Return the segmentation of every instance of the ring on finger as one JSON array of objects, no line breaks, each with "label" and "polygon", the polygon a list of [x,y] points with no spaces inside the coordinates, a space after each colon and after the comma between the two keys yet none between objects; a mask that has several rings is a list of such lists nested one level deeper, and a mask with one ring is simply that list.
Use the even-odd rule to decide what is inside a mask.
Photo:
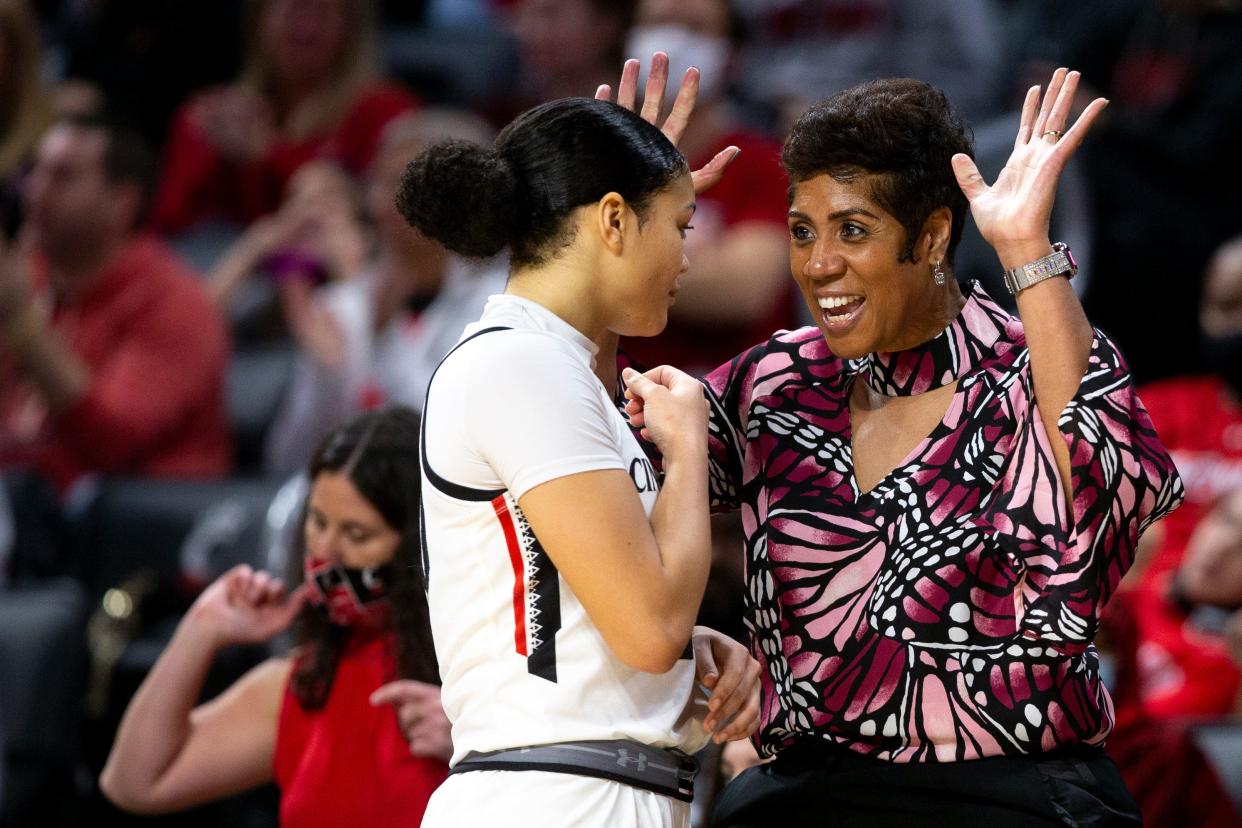
[{"label": "ring on finger", "polygon": [[1041,134],[1041,138],[1045,138],[1049,136],[1053,136],[1054,142],[1064,135],[1061,131],[1057,130],[1047,130]]}]

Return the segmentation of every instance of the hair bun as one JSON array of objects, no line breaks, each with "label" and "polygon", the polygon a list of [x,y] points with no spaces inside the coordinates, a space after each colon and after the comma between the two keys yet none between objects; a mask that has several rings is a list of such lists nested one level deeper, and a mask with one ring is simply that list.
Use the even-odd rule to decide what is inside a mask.
[{"label": "hair bun", "polygon": [[519,214],[517,202],[518,181],[512,166],[493,150],[472,142],[449,140],[431,146],[409,163],[403,173],[396,197],[396,206],[409,223],[430,238],[459,254],[475,257],[490,257],[501,251],[513,238]]}]

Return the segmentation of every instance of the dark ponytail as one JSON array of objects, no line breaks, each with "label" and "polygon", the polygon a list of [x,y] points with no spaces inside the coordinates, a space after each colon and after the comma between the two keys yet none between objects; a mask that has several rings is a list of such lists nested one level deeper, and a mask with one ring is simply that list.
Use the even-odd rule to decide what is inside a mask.
[{"label": "dark ponytail", "polygon": [[618,192],[642,218],[652,196],[688,170],[685,159],[659,130],[629,110],[609,102],[583,98],[567,98],[535,107],[517,118],[500,133],[491,149],[456,140],[431,146],[406,167],[397,196],[397,207],[410,224],[451,250],[469,256],[491,256],[508,246],[514,268],[542,264],[571,242],[566,220],[574,209],[597,201],[609,192]]}]

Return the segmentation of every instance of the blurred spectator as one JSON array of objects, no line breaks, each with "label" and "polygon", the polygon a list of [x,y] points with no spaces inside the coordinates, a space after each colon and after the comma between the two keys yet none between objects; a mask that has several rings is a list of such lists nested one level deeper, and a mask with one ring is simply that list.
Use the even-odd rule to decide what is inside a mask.
[{"label": "blurred spectator", "polygon": [[1232,716],[1238,709],[1242,672],[1231,656],[1228,628],[1242,618],[1242,487],[1223,496],[1195,528],[1181,566],[1174,572],[1166,572],[1152,589],[1119,591],[1110,606],[1104,629],[1115,661],[1114,699],[1117,723],[1107,746],[1142,809],[1147,826],[1234,826],[1242,823],[1221,784],[1194,741],[1192,727],[1199,722]]},{"label": "blurred spectator", "polygon": [[1242,229],[1242,161],[1236,149],[1242,131],[1242,7],[1222,0],[1104,0],[1075,4],[1071,12],[1055,20],[1060,63],[1082,70],[1081,101],[1102,94],[1112,101],[1083,148],[1097,218],[1094,273],[1085,300],[1092,321],[1119,341],[1140,382],[1195,371],[1201,364],[1193,349],[1169,346],[1196,340],[1195,309],[1205,263],[1219,245]]},{"label": "blurred spectator", "polygon": [[41,53],[39,45],[39,33],[35,19],[25,0],[0,0],[0,238],[13,236],[20,221],[20,205],[19,184],[21,175],[28,168],[36,143],[49,123],[48,96],[41,77]]},{"label": "blurred spectator", "polygon": [[940,87],[963,115],[976,123],[996,114],[1002,98],[1003,31],[991,0],[960,0],[934,3],[921,0],[739,0],[739,5],[755,30],[740,81],[746,98],[769,101],[781,111],[784,126],[811,103],[862,81],[882,77],[911,76]]},{"label": "blurred spectator", "polygon": [[1117,644],[1131,638],[1134,646],[1117,646],[1118,668],[1115,701],[1119,725],[1140,718],[1163,719],[1190,716],[1227,716],[1237,711],[1242,681],[1242,670],[1231,656],[1226,630],[1230,618],[1242,608],[1242,486],[1222,496],[1196,525],[1179,568],[1161,575],[1152,589],[1120,591],[1118,596],[1117,621],[1133,625],[1133,634],[1117,636],[1118,622],[1111,625]]},{"label": "blurred spectator", "polygon": [[[201,593],[128,707],[99,783],[106,795],[124,809],[145,814],[170,813],[275,781],[281,791],[281,826],[418,826],[431,792],[444,780],[452,748],[449,723],[443,712],[418,557],[420,501],[418,449],[419,419],[412,412],[394,407],[342,423],[317,449],[308,468],[309,493],[302,508],[302,531],[292,561],[292,591],[270,573],[239,564]],[[232,644],[265,644],[294,624],[297,646],[287,655],[267,659],[210,702],[199,703],[208,669],[221,651]]]},{"label": "blurred spectator", "polygon": [[[1242,236],[1221,246],[1209,263],[1198,314],[1201,341],[1211,374],[1183,376],[1146,385],[1140,395],[1165,446],[1169,450],[1185,486],[1184,504],[1156,526],[1152,536],[1156,543],[1142,576],[1147,585],[1167,575],[1178,566],[1191,534],[1207,509],[1225,493],[1242,487]],[[1188,344],[1171,350],[1186,357],[1191,340],[1167,340]]]},{"label": "blurred spectator", "polygon": [[115,115],[123,115],[127,124],[139,130],[154,146],[164,142],[172,114],[191,93],[234,77],[241,62],[243,0],[213,0],[207,3],[178,0],[92,0],[88,2],[62,2],[48,28],[59,48],[64,82],[60,91],[71,88],[75,94],[95,94],[96,105]]},{"label": "blurred spectator", "polygon": [[228,347],[224,326],[196,279],[158,241],[138,234],[154,168],[139,136],[97,122],[61,121],[42,138],[26,189],[24,240],[31,256],[4,250],[0,256],[0,467],[30,466],[65,487],[83,472],[159,475],[210,476],[226,472],[231,451],[223,410],[223,376]]},{"label": "blurred spectator", "polygon": [[558,98],[593,95],[599,84],[614,82],[622,61],[626,34],[634,18],[635,0],[517,0],[509,5],[509,19],[519,45],[522,70],[515,87],[499,100],[492,101],[486,108],[489,119],[495,124],[504,124],[533,105]]},{"label": "blurred spectator", "polygon": [[316,338],[322,331],[313,318],[314,309],[310,300],[314,288],[326,282],[343,281],[356,275],[370,255],[371,235],[364,223],[357,186],[348,173],[331,161],[317,160],[306,164],[290,177],[284,201],[276,212],[255,221],[219,258],[208,276],[208,291],[226,315],[234,315],[235,298],[247,285],[247,280],[259,273],[269,279],[279,299],[285,323],[282,333],[290,334],[332,362],[340,348],[339,338]]},{"label": "blurred spectator", "polygon": [[793,326],[796,319],[788,267],[786,215],[787,181],[779,162],[779,143],[734,123],[726,97],[741,26],[728,0],[641,0],[627,46],[628,55],[646,61],[657,49],[670,55],[670,78],[677,83],[691,65],[702,73],[698,102],[679,144],[692,169],[698,169],[731,144],[741,150],[721,182],[697,198],[698,205],[685,246],[691,268],[679,278],[680,289],[666,330],[652,340],[627,340],[623,347],[645,364],[670,363],[693,373],[704,373],[768,336],[774,330]]},{"label": "blurred spectator", "polygon": [[300,461],[330,428],[359,412],[390,401],[421,411],[431,374],[445,354],[456,344],[465,325],[479,318],[488,295],[503,292],[507,271],[504,261],[473,261],[451,254],[411,227],[396,210],[394,199],[404,167],[426,146],[447,137],[487,144],[492,139],[487,125],[472,115],[448,110],[429,110],[392,123],[370,172],[367,185],[366,209],[379,241],[374,256],[350,279],[322,287],[313,298],[314,307],[303,315],[306,325],[290,324],[299,341],[300,352],[289,392],[269,434],[266,463],[269,474],[288,474],[300,466]]},{"label": "blurred spectator", "polygon": [[158,231],[176,234],[209,217],[245,224],[276,209],[290,177],[301,166],[314,158],[332,158],[352,174],[360,174],[371,162],[381,132],[389,121],[416,105],[410,93],[377,77],[374,54],[373,9],[370,0],[259,0],[245,70],[237,83],[202,93],[184,105],[174,118],[153,220]]}]

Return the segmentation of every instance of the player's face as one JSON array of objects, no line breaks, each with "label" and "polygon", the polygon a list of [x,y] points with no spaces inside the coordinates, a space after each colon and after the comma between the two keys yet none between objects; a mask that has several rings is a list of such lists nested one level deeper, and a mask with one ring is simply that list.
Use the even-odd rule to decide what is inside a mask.
[{"label": "player's face", "polygon": [[675,301],[678,288],[678,277],[689,268],[684,248],[685,236],[695,210],[695,198],[690,176],[684,173],[653,197],[638,228],[637,242],[632,248],[624,293],[615,310],[613,331],[626,336],[655,336],[667,325],[669,309]]},{"label": "player's face", "polygon": [[351,568],[367,568],[380,566],[392,561],[401,537],[345,475],[337,472],[323,471],[315,478],[310,492],[304,529],[307,555],[320,560],[331,560]]}]

